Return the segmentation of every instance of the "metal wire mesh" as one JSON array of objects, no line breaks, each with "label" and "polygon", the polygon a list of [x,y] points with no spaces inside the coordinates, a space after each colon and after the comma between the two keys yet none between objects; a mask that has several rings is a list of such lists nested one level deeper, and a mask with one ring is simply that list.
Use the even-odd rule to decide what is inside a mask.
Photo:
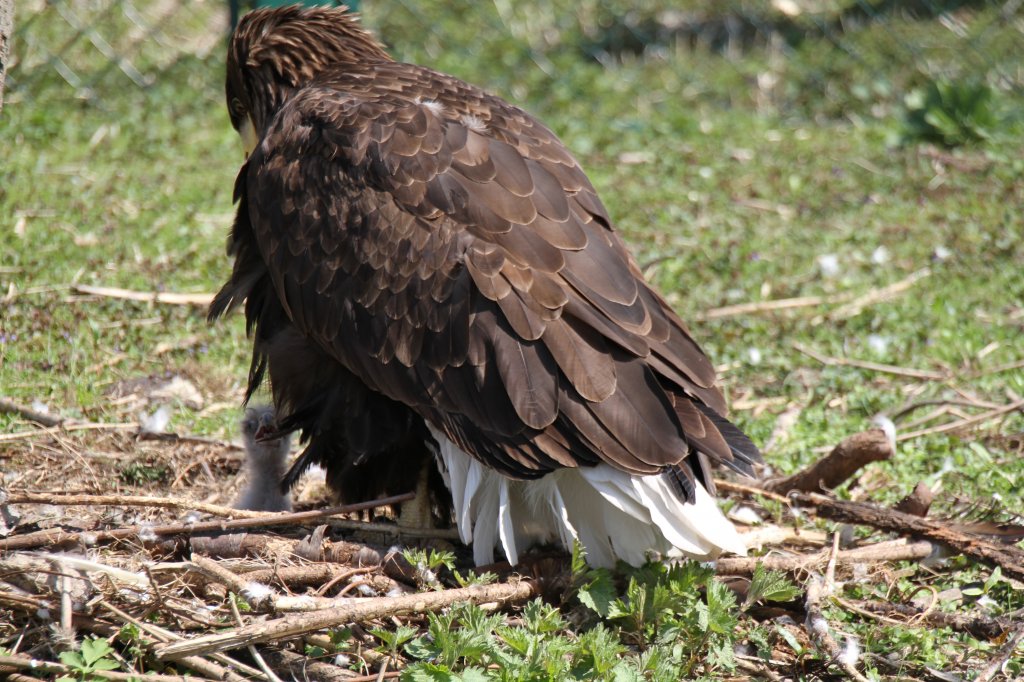
[{"label": "metal wire mesh", "polygon": [[106,93],[125,87],[145,89],[154,83],[161,73],[183,58],[203,59],[223,45],[227,29],[227,4],[211,0],[45,0],[18,4],[16,9],[12,64],[7,85],[11,101],[44,97],[73,97],[99,102]]},{"label": "metal wire mesh", "polygon": [[[631,0],[551,0],[547,2],[418,2],[414,0],[376,0],[362,3],[367,23],[393,44],[400,56],[433,63],[437,54],[454,54],[467,61],[489,57],[480,44],[500,40],[504,59],[511,45],[540,69],[550,72],[554,56],[570,51],[607,66],[624,59],[647,59],[681,51],[718,64],[718,75],[707,87],[729,100],[739,99],[785,113],[850,114],[898,100],[906,90],[932,78],[977,81],[1019,97],[1024,89],[1024,0]],[[105,92],[124,87],[145,89],[180,59],[219,58],[228,26],[228,2],[219,0],[36,0],[17,7],[13,65],[8,84],[11,98],[75,97],[102,102]],[[409,26],[428,29],[409,36]]]}]

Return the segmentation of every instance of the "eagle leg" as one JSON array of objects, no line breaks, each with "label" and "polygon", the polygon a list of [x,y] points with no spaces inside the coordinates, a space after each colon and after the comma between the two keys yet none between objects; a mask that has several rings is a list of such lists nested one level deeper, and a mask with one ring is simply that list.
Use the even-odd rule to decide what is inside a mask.
[{"label": "eagle leg", "polygon": [[397,521],[397,525],[402,528],[417,529],[430,529],[435,527],[432,511],[432,504],[430,490],[430,467],[434,466],[433,462],[428,460],[423,463],[417,479],[414,499],[402,503],[400,512]]}]

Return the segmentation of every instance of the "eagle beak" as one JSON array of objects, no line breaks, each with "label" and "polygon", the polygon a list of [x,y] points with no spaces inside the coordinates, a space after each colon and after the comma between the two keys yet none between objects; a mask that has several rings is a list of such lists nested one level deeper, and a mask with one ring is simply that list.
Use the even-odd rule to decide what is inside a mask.
[{"label": "eagle beak", "polygon": [[250,116],[247,115],[239,130],[239,134],[243,143],[245,158],[248,159],[258,143],[258,137],[255,130],[255,127]]}]

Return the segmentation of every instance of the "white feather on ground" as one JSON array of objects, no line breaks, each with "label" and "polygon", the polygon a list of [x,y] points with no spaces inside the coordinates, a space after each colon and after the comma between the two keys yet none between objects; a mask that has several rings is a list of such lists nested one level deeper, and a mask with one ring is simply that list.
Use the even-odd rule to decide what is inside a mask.
[{"label": "white feather on ground", "polygon": [[438,431],[430,429],[439,446],[439,467],[452,493],[457,525],[462,541],[473,546],[475,564],[482,565],[494,562],[494,547],[500,544],[509,563],[516,565],[522,552],[535,543],[557,542],[569,550],[576,539],[584,546],[590,565],[612,567],[619,559],[636,566],[651,558],[689,558],[712,561],[725,551],[745,556],[745,544],[704,487],[697,485],[695,503],[682,502],[663,475],[634,476],[607,465],[561,469],[535,481],[516,481],[491,470],[461,450]]},{"label": "white feather on ground", "polygon": [[245,467],[246,473],[246,486],[232,504],[234,508],[255,511],[291,511],[292,506],[289,494],[282,492],[281,481],[287,469],[290,446],[290,438],[286,436],[263,441],[257,440],[261,427],[276,429],[274,411],[271,406],[248,408],[241,423],[241,429],[246,455]]}]

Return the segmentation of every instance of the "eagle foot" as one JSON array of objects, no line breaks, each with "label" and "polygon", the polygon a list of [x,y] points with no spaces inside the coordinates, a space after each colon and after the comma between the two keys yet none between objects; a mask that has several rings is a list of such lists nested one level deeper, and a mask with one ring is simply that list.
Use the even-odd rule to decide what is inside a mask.
[{"label": "eagle foot", "polygon": [[421,469],[417,480],[414,499],[402,503],[399,515],[397,519],[397,525],[401,528],[424,530],[436,529],[433,516],[429,482],[429,466],[433,466],[433,462],[426,462]]}]

